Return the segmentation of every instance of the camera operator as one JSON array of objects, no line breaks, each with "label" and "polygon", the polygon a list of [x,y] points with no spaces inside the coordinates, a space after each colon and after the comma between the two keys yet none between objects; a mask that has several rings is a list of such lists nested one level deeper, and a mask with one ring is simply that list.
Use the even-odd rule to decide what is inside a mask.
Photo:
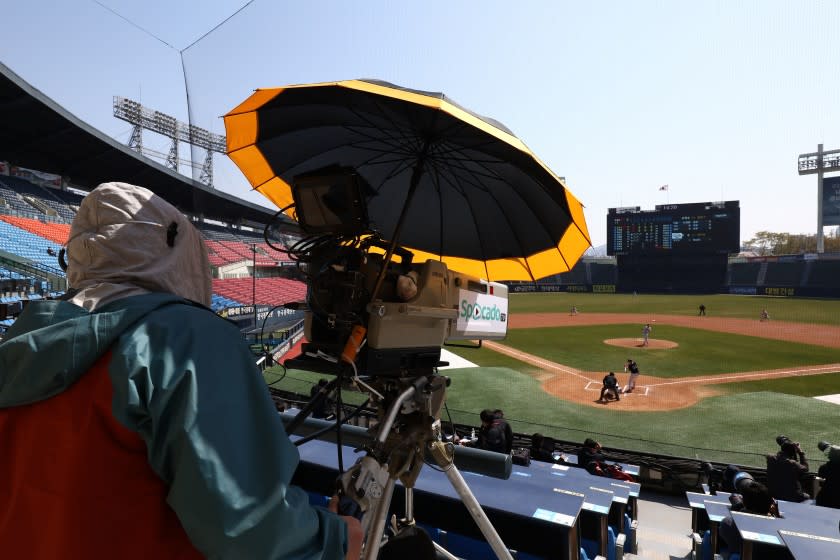
[{"label": "camera operator", "polygon": [[829,461],[818,468],[818,476],[824,479],[820,492],[816,495],[816,504],[820,506],[836,508],[840,509],[840,446],[831,445],[826,442],[820,442],[818,445],[819,449],[825,453]]},{"label": "camera operator", "polygon": [[[307,493],[289,483],[299,463],[299,453],[288,437],[240,329],[210,311],[212,281],[205,242],[193,224],[173,206],[147,189],[122,183],[106,183],[85,196],[71,225],[65,264],[70,289],[62,299],[31,302],[0,345],[0,469],[0,540],[3,558],[120,558],[125,560],[155,558],[359,559],[363,536],[358,519],[336,515],[338,500],[331,502],[332,512],[310,505]],[[34,522],[33,512],[43,512],[43,523]]]},{"label": "camera operator", "polygon": [[[767,487],[760,483],[753,480],[746,480],[737,486],[741,494],[732,494],[730,500],[733,505],[731,510],[760,515],[764,515],[772,517],[778,517],[778,508]],[[732,554],[741,552],[743,541],[731,515],[721,521],[718,531],[719,536],[726,545],[726,552],[722,551],[722,555],[727,558]]]},{"label": "camera operator", "polygon": [[809,471],[809,467],[806,457],[798,442],[794,442],[785,436],[781,435],[775,439],[782,449],[775,455],[767,455],[767,485],[774,498],[794,502],[800,502],[810,499],[809,495],[803,491],[802,481]]}]

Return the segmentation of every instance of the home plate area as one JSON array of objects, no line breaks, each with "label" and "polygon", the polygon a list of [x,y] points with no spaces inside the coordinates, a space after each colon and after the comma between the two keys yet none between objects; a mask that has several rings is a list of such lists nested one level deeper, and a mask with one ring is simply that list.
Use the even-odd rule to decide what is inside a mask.
[{"label": "home plate area", "polygon": [[[622,388],[621,395],[629,397],[632,396],[649,396],[650,388],[649,386],[641,385],[636,385],[635,389],[630,393],[625,393]],[[600,391],[603,386],[600,382],[590,380],[586,383],[585,388],[586,391],[591,391],[600,393]]]}]

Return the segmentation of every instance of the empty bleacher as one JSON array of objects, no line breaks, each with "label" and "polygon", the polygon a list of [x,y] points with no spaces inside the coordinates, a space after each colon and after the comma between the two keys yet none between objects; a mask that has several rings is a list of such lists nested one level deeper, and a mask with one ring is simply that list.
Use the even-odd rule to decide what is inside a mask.
[{"label": "empty bleacher", "polygon": [[56,254],[55,244],[49,240],[14,225],[6,221],[9,217],[0,215],[0,250],[5,251],[53,269],[55,274],[59,276],[65,275],[58,265],[56,256],[49,254],[48,249]]},{"label": "empty bleacher", "polygon": [[814,261],[810,262],[811,267],[808,279],[809,286],[834,288],[840,285],[840,260],[822,260],[820,261]]},{"label": "empty bleacher", "polygon": [[758,276],[762,263],[758,262],[748,262],[744,263],[734,263],[730,264],[730,285],[746,285],[753,286],[757,284]]},{"label": "empty bleacher", "polygon": [[766,272],[764,279],[764,284],[772,286],[800,286],[805,268],[805,261],[794,261],[792,262],[768,262]]},{"label": "empty bleacher", "polygon": [[0,219],[8,223],[54,242],[55,245],[60,246],[64,245],[69,237],[70,224],[62,223],[46,223],[36,219],[13,216],[4,216],[0,215]]},{"label": "empty bleacher", "polygon": [[27,215],[34,212],[34,216],[55,218],[67,222],[72,221],[76,210],[81,201],[82,197],[72,192],[38,186],[20,177],[4,176],[0,180],[0,189],[6,187],[12,194],[8,196],[14,200],[16,208]]},{"label": "empty bleacher", "polygon": [[588,263],[590,271],[591,283],[594,284],[617,284],[617,267],[613,264]]},{"label": "empty bleacher", "polygon": [[231,279],[213,279],[213,292],[226,298],[249,305],[256,299],[257,305],[277,305],[290,302],[301,301],[305,298],[306,290],[306,285],[299,281],[280,278],[256,278],[256,294],[254,290],[254,278],[233,278]]},{"label": "empty bleacher", "polygon": [[[256,259],[257,267],[275,266],[280,262],[289,262],[289,257],[284,253],[272,249],[265,241],[260,233],[243,230],[234,230],[220,225],[207,223],[194,223],[205,238],[211,265],[217,267]],[[253,253],[256,248],[256,255]]]}]

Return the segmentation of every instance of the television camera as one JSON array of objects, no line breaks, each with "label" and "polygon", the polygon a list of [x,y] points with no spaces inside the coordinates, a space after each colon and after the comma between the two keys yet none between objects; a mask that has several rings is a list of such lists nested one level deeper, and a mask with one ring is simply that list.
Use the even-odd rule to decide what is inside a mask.
[{"label": "television camera", "polygon": [[308,235],[289,249],[290,254],[305,266],[307,282],[305,321],[306,342],[301,357],[291,362],[293,367],[335,374],[334,362],[346,362],[359,373],[379,377],[414,377],[439,366],[441,346],[446,342],[505,338],[507,329],[508,286],[449,270],[445,263],[431,259],[415,264],[413,252],[382,239],[368,222],[366,204],[372,192],[362,177],[349,168],[331,167],[296,177],[292,187],[295,211],[301,230]]},{"label": "television camera", "polygon": [[[441,436],[440,414],[450,380],[438,374],[442,344],[453,341],[499,339],[506,337],[508,312],[507,286],[449,270],[445,263],[432,259],[416,264],[413,252],[398,245],[401,215],[391,240],[385,242],[368,219],[367,204],[376,194],[354,169],[332,166],[294,177],[292,188],[293,207],[302,236],[286,250],[304,269],[307,286],[304,327],[306,339],[300,355],[285,362],[288,367],[335,375],[335,377],[286,428],[291,434],[304,420],[310,409],[334,390],[349,384],[370,395],[377,408],[378,420],[370,443],[362,448],[367,453],[339,478],[339,492],[358,506],[366,536],[364,559],[376,559],[396,480],[406,488],[406,505],[424,462],[433,462],[445,473],[499,559],[511,557],[453,463],[454,447]],[[394,532],[414,528],[413,512],[408,508]],[[343,420],[339,412],[336,425]]]},{"label": "television camera", "polygon": [[818,448],[826,457],[827,461],[833,462],[840,463],[840,445],[832,444],[826,441],[819,441],[818,444]]}]

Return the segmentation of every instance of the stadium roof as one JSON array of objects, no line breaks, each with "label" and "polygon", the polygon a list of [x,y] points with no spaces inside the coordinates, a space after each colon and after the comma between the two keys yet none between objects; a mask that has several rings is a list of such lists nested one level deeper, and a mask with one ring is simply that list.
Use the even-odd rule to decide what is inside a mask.
[{"label": "stadium roof", "polygon": [[122,181],[144,186],[167,200],[185,213],[230,222],[267,223],[274,211],[205,186],[131,150],[76,117],[0,63],[0,158],[13,165],[61,175],[74,185],[91,188],[103,182]]}]

